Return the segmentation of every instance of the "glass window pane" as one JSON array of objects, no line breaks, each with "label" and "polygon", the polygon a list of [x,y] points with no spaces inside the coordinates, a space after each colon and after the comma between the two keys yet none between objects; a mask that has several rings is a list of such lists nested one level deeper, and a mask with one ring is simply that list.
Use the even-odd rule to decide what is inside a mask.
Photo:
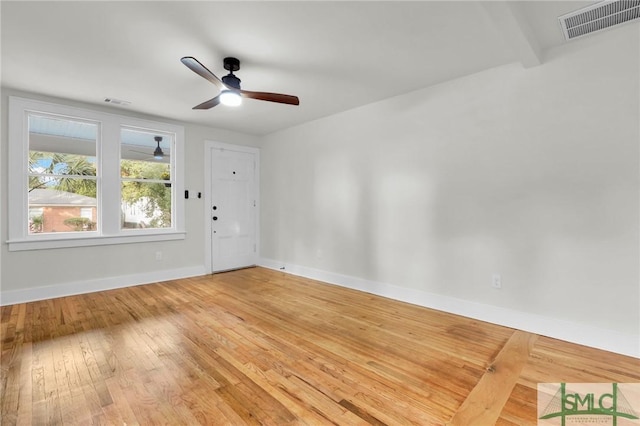
[{"label": "glass window pane", "polygon": [[129,178],[164,180],[171,180],[171,148],[173,144],[173,136],[157,132],[150,132],[123,128],[121,131],[121,176]]},{"label": "glass window pane", "polygon": [[95,157],[84,156],[75,154],[59,153],[37,151],[29,150],[29,173],[32,175],[62,175],[85,176],[96,176],[96,161]]},{"label": "glass window pane", "polygon": [[121,175],[123,178],[142,179],[165,180],[170,181],[170,164],[161,163],[149,161],[128,160],[122,159],[121,162]]},{"label": "glass window pane", "polygon": [[84,207],[80,209],[80,215],[83,219],[84,218],[88,219],[92,221],[94,216],[94,210],[95,209],[91,208]]},{"label": "glass window pane", "polygon": [[29,129],[29,167],[30,174],[34,174],[92,176],[96,176],[97,124],[84,122],[69,119],[31,114],[28,121]]},{"label": "glass window pane", "polygon": [[154,183],[138,181],[126,181],[122,183],[121,191],[122,197],[122,215],[121,228],[169,228],[173,225],[171,224],[172,200],[172,192],[170,183]]},{"label": "glass window pane", "polygon": [[97,214],[96,183],[95,179],[69,178],[48,178],[46,184],[30,188],[28,193],[29,207],[29,234],[41,233],[95,231],[97,226]]},{"label": "glass window pane", "polygon": [[28,211],[29,221],[29,233],[39,233],[43,231],[42,224],[43,226],[43,220],[44,208],[40,207],[30,207]]}]

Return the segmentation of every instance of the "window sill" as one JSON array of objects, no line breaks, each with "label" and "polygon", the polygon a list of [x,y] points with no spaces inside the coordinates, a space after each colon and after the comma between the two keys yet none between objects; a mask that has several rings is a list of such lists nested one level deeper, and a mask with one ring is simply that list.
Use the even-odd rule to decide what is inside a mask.
[{"label": "window sill", "polygon": [[175,232],[149,233],[134,235],[102,236],[69,238],[68,236],[59,238],[52,238],[36,240],[32,239],[26,240],[13,240],[7,241],[9,251],[20,251],[48,249],[96,246],[151,242],[177,240],[183,240],[186,236],[186,232],[173,231]]}]

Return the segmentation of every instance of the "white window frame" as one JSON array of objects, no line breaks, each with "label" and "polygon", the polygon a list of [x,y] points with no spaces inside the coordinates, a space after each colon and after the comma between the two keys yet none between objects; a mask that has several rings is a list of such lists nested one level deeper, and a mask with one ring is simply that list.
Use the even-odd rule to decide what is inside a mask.
[{"label": "white window frame", "polygon": [[[8,156],[9,160],[8,197],[8,217],[9,225],[8,246],[10,251],[14,251],[159,241],[185,239],[185,232],[184,191],[184,127],[177,125],[147,120],[10,96],[9,101],[9,131]],[[96,232],[76,232],[70,233],[28,234],[28,154],[29,150],[28,117],[30,113],[39,113],[86,121],[93,121],[99,124],[99,131],[97,143],[97,184],[98,188],[97,213],[100,223]],[[172,228],[164,228],[120,229],[121,185],[120,162],[120,136],[122,126],[149,131],[158,131],[175,135],[171,149],[172,200]]]}]

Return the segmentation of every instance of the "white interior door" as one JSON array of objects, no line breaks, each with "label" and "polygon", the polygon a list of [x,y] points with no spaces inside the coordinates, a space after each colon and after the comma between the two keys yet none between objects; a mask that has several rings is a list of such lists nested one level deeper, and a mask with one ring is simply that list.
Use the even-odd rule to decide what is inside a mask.
[{"label": "white interior door", "polygon": [[211,159],[210,163],[211,189],[209,211],[209,218],[211,225],[211,270],[214,272],[251,266],[257,264],[257,171],[257,153],[213,147],[210,151]]}]

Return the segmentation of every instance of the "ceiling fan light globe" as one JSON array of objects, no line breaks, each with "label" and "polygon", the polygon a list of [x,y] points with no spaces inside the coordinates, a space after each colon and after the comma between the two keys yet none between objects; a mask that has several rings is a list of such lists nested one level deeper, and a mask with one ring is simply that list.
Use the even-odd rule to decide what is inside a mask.
[{"label": "ceiling fan light globe", "polygon": [[220,101],[223,105],[232,106],[237,106],[241,105],[242,101],[241,96],[237,92],[230,90],[223,90],[220,96]]}]

